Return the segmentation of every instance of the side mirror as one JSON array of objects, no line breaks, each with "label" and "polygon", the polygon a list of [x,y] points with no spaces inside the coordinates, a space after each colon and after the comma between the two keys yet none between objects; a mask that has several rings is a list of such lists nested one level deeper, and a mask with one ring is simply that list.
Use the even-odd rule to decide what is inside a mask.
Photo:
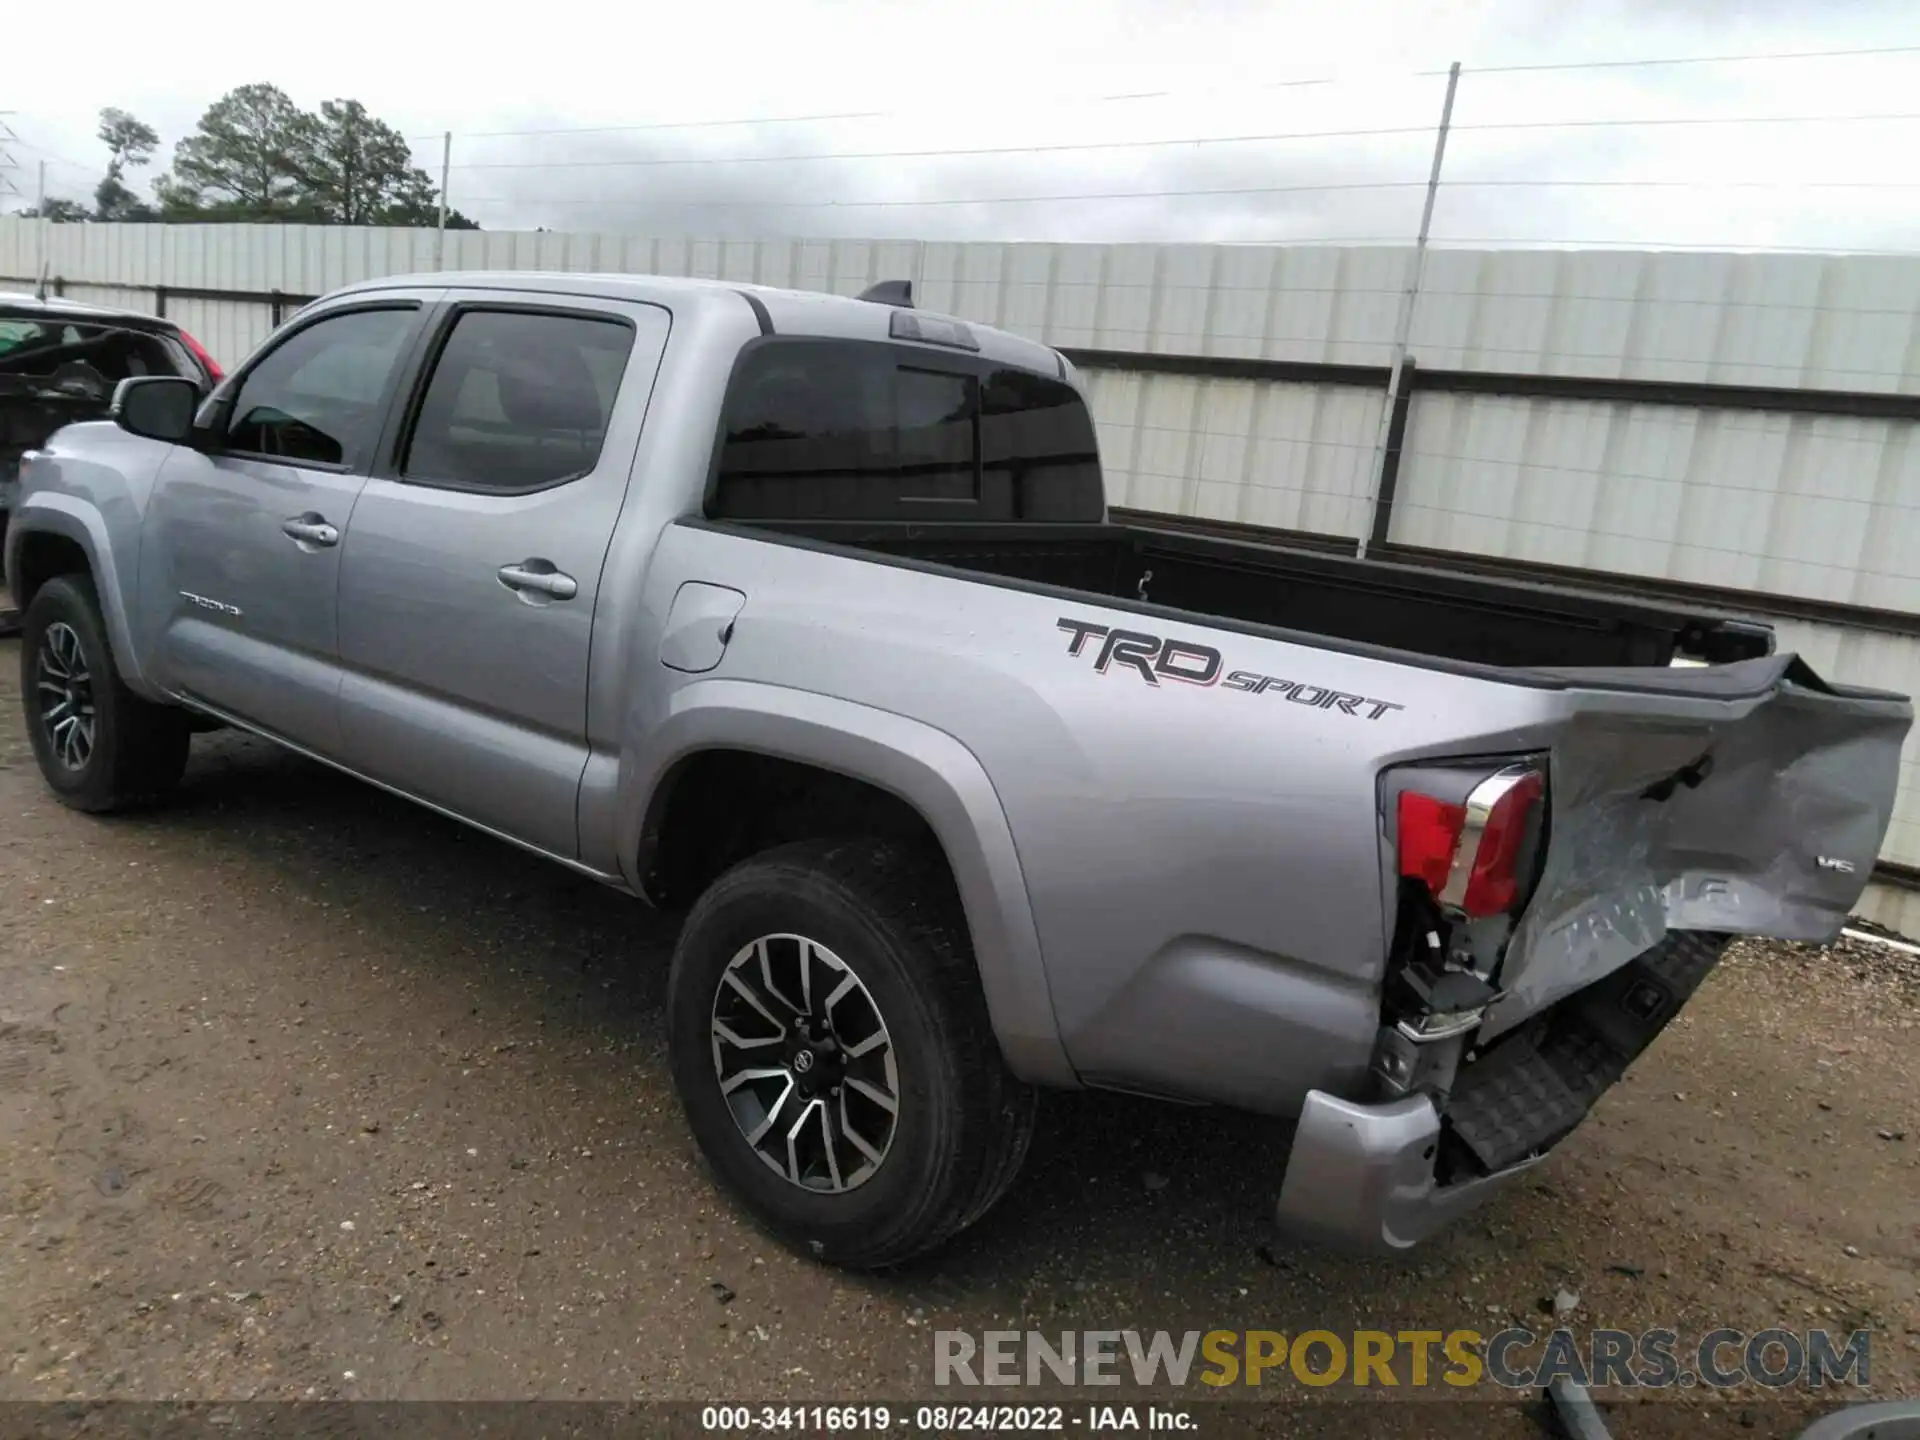
[{"label": "side mirror", "polygon": [[201,389],[190,379],[171,376],[143,376],[124,379],[116,385],[111,406],[112,419],[123,429],[133,434],[173,444],[186,444],[190,442],[195,414],[201,403]]}]

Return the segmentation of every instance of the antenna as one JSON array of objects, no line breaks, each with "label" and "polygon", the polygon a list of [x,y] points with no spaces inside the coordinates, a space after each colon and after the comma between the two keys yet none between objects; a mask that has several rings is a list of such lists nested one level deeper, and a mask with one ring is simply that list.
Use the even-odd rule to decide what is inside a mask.
[{"label": "antenna", "polygon": [[856,298],[864,301],[908,309],[913,309],[911,282],[903,279],[881,281],[861,292]]}]

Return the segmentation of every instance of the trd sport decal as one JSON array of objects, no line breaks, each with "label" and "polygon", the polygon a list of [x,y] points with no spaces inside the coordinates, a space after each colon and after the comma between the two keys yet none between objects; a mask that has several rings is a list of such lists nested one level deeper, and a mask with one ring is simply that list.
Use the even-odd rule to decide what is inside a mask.
[{"label": "trd sport decal", "polygon": [[1223,658],[1212,647],[1062,617],[1056,626],[1069,634],[1068,655],[1077,657],[1085,653],[1088,640],[1101,641],[1093,660],[1095,671],[1104,675],[1116,666],[1136,672],[1147,684],[1158,687],[1163,679],[1201,686],[1221,685],[1226,689],[1252,694],[1272,693],[1309,708],[1328,709],[1374,721],[1404,706],[1298,681],[1293,681],[1242,670],[1232,670],[1222,680]]}]

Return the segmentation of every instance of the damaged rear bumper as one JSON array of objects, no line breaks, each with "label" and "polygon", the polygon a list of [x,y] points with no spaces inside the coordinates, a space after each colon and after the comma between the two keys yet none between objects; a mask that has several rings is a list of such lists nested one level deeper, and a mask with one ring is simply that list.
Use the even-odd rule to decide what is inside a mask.
[{"label": "damaged rear bumper", "polygon": [[1277,1223],[1288,1234],[1339,1248],[1388,1253],[1412,1247],[1472,1208],[1545,1157],[1536,1156],[1492,1174],[1441,1186],[1435,1177],[1442,1123],[1431,1099],[1422,1093],[1376,1104],[1358,1104],[1319,1091],[1311,1091],[1302,1112],[1276,1208]]},{"label": "damaged rear bumper", "polygon": [[1369,1102],[1343,1099],[1316,1089],[1307,1095],[1277,1205],[1277,1221],[1290,1233],[1346,1248],[1390,1253],[1416,1245],[1538,1163],[1584,1120],[1594,1104],[1678,1013],[1719,960],[1730,939],[1725,933],[1673,932],[1629,964],[1550,1007],[1524,1026],[1478,1046],[1439,1091],[1419,1089]]}]

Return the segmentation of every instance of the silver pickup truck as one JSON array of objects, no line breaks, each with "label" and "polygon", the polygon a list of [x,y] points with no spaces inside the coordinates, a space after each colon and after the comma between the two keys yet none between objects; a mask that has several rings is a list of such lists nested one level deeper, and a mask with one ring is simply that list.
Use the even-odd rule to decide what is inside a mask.
[{"label": "silver pickup truck", "polygon": [[1890,818],[1909,700],[1827,684],[1756,624],[1569,592],[1112,523],[1085,393],[1071,364],[1049,347],[915,308],[901,285],[855,299],[646,277],[499,273],[396,278],[354,286],[306,308],[210,393],[181,377],[123,380],[111,419],[67,426],[25,459],[5,569],[21,611],[24,717],[47,784],[77,809],[112,811],[174,787],[196,728],[240,726],[661,906],[690,910],[673,956],[666,1017],[672,1070],[688,1121],[716,1176],[777,1236],[833,1263],[876,1267],[931,1249],[986,1213],[1022,1165],[1041,1087],[1096,1087],[1297,1119],[1276,1208],[1291,1232],[1370,1248],[1410,1246],[1548,1153],[1684,1003],[1734,934],[1828,940],[1861,894]]}]

